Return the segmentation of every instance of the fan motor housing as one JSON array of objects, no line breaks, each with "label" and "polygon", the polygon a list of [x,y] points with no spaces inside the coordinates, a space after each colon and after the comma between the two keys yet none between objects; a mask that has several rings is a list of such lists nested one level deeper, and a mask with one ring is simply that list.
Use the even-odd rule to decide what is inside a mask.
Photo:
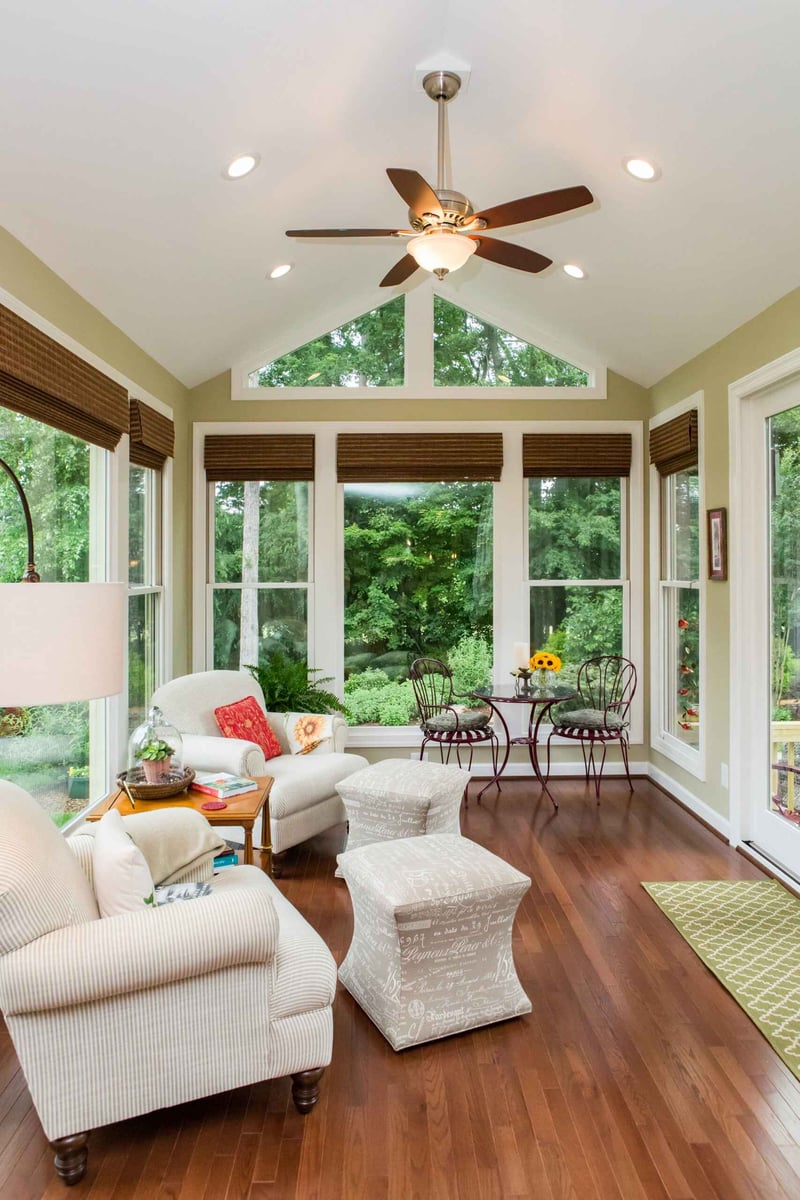
[{"label": "fan motor housing", "polygon": [[[441,223],[435,214],[418,214],[409,209],[409,222],[415,231],[422,232],[431,227],[440,225],[458,227],[469,224],[474,211],[472,203],[463,193],[450,189],[434,189],[440,202],[444,215]],[[481,222],[481,228],[485,223]]]}]

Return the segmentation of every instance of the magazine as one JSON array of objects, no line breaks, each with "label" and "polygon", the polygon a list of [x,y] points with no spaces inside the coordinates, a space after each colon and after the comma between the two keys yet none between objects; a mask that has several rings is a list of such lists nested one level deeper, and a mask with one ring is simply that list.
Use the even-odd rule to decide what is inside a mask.
[{"label": "magazine", "polygon": [[210,795],[220,799],[224,799],[249,792],[258,789],[258,784],[254,780],[224,772],[207,772],[197,771],[192,785],[193,789]]}]

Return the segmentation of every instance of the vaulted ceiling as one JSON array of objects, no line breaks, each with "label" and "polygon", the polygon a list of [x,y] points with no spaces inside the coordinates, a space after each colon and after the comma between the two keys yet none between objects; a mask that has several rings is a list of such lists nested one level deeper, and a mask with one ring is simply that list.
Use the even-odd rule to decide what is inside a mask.
[{"label": "vaulted ceiling", "polygon": [[[242,0],[145,0],[124,4],[99,0],[0,0],[3,63],[0,81],[0,223],[189,386],[211,377],[265,342],[290,341],[294,324],[367,307],[392,295],[376,285],[404,248],[398,240],[289,243],[283,232],[290,227],[405,226],[408,214],[384,173],[387,166],[415,168],[435,183],[436,108],[420,89],[416,68],[466,65],[470,81],[449,110],[453,184],[481,207],[554,188],[585,183],[598,201],[591,210],[506,231],[503,236],[553,257],[555,266],[537,277],[473,259],[441,289],[465,308],[474,302],[512,323],[515,312],[561,345],[577,346],[644,385],[656,380],[800,283],[800,157],[797,147],[800,77],[792,47],[800,43],[800,8],[794,0],[629,0],[439,4]],[[622,171],[622,158],[635,153],[654,159],[663,173],[655,184],[637,183]],[[259,152],[261,166],[247,179],[228,183],[221,170],[238,152]],[[282,261],[295,264],[284,280],[270,281],[267,272]],[[588,277],[571,281],[559,267],[579,262]],[[406,286],[434,286],[419,271]]]}]

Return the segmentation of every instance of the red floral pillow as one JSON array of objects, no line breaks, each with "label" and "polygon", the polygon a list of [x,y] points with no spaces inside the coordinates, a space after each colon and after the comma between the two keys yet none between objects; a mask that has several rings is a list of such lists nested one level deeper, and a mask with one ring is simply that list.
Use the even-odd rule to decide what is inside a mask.
[{"label": "red floral pillow", "polygon": [[258,744],[262,748],[266,760],[280,756],[283,752],[281,745],[271,728],[264,713],[255,697],[250,696],[231,704],[219,707],[214,710],[216,719],[223,736],[244,740]]}]

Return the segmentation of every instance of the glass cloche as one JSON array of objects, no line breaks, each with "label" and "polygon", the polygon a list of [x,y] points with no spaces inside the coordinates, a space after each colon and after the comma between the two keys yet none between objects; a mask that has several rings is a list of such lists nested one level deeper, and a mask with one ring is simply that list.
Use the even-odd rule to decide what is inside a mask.
[{"label": "glass cloche", "polygon": [[166,719],[158,706],[152,706],[144,722],[134,730],[129,740],[128,759],[128,783],[162,784],[182,778],[184,770],[182,736]]}]

